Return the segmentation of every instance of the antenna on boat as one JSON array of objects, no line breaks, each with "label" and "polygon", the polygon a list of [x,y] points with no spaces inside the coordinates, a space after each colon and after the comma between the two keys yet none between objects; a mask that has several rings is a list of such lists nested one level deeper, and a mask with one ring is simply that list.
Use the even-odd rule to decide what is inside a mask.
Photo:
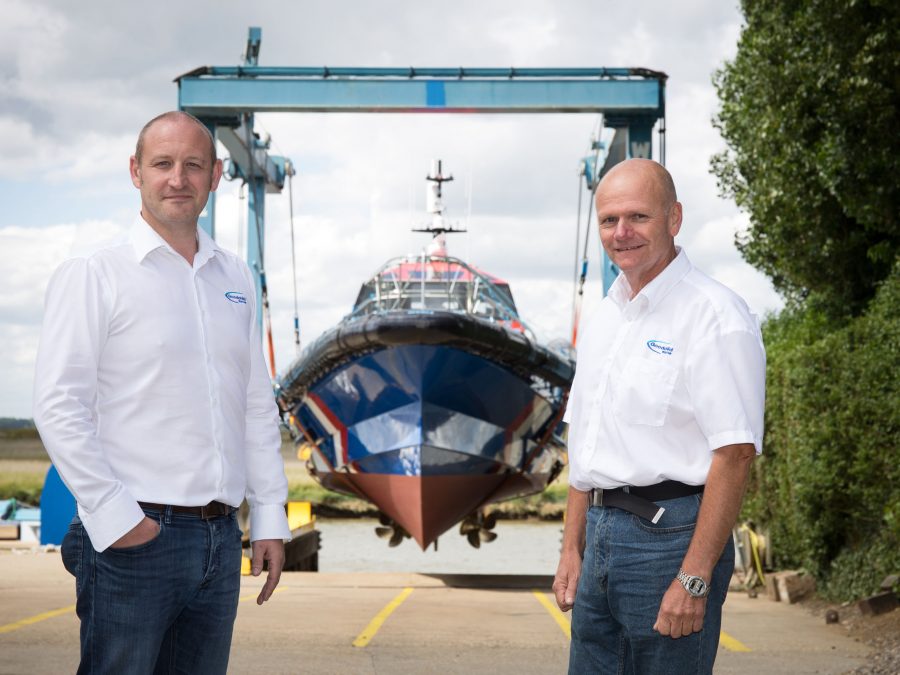
[{"label": "antenna on boat", "polygon": [[442,170],[442,163],[441,159],[434,159],[432,163],[431,173],[425,178],[428,182],[426,190],[426,210],[432,214],[432,223],[426,228],[413,228],[413,232],[428,232],[433,234],[432,244],[429,248],[429,254],[446,256],[446,242],[445,233],[451,233],[466,232],[466,229],[455,228],[445,223],[444,218],[444,206],[441,199],[442,195],[442,184],[454,180],[452,175],[443,175]]}]

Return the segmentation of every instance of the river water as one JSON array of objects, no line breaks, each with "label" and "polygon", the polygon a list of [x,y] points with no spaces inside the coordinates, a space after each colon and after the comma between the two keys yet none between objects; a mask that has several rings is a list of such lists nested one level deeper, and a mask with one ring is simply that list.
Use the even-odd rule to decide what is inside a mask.
[{"label": "river water", "polygon": [[319,571],[324,572],[408,572],[462,574],[554,574],[558,562],[562,533],[562,522],[499,521],[493,531],[499,536],[493,542],[483,543],[479,549],[471,547],[464,536],[458,534],[458,525],[439,537],[437,552],[432,545],[424,553],[413,539],[405,539],[398,547],[390,548],[385,540],[376,536],[375,531],[378,521],[374,519],[317,519],[316,526],[321,533],[321,549],[319,553]]}]

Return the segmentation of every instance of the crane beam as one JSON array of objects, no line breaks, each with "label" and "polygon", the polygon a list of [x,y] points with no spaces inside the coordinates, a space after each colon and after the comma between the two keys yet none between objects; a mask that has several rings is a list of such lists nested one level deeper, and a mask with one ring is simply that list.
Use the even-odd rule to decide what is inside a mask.
[{"label": "crane beam", "polygon": [[665,74],[639,69],[456,69],[432,68],[410,69],[336,68],[205,67],[179,77],[179,107],[200,117],[251,112],[375,112],[516,113],[604,113],[620,120],[625,127],[630,118],[652,124],[664,113]]}]

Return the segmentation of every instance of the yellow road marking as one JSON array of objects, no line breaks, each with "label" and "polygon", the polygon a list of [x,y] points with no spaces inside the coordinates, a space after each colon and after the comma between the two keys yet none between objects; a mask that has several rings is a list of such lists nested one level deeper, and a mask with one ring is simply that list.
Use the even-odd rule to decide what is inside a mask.
[{"label": "yellow road marking", "polygon": [[366,627],[356,638],[352,643],[354,647],[365,647],[373,638],[390,614],[399,607],[414,590],[412,587],[405,588],[378,613]]},{"label": "yellow road marking", "polygon": [[751,649],[735,638],[722,631],[720,633],[720,644],[726,649],[733,652],[750,652]]},{"label": "yellow road marking", "polygon": [[0,634],[11,632],[20,628],[48,619],[71,612],[75,611],[75,604],[67,607],[62,608],[46,612],[12,623],[0,626]]},{"label": "yellow road marking", "polygon": [[569,622],[555,604],[550,601],[543,593],[537,590],[533,590],[532,593],[551,615],[567,638],[571,638],[571,626]]}]

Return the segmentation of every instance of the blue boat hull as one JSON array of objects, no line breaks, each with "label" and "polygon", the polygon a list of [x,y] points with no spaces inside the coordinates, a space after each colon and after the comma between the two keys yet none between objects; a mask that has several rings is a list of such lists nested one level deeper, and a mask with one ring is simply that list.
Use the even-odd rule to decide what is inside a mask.
[{"label": "blue boat hull", "polygon": [[[349,347],[333,367],[325,369],[323,375],[299,387],[304,374],[321,371],[309,367],[311,357],[292,371],[297,376],[282,383],[289,395],[282,396],[282,406],[290,415],[295,433],[311,446],[310,471],[325,487],[362,496],[370,501],[413,536],[423,548],[463,517],[491,502],[540,491],[556,476],[563,465],[564,448],[555,435],[567,387],[539,387],[510,364],[487,357],[489,349],[464,349],[447,339],[444,344],[423,344],[414,329],[404,340],[380,340],[386,344]],[[319,351],[331,353],[335,349],[327,338]]]}]

